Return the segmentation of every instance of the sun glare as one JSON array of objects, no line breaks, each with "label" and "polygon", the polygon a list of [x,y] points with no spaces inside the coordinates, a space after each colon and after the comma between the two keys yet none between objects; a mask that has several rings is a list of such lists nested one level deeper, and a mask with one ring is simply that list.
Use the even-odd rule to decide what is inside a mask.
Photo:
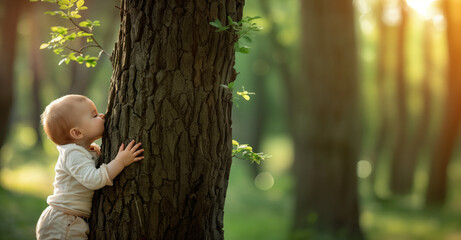
[{"label": "sun glare", "polygon": [[406,0],[407,4],[413,9],[420,15],[425,18],[428,19],[432,18],[436,13],[436,11],[434,5],[434,3],[438,0]]}]

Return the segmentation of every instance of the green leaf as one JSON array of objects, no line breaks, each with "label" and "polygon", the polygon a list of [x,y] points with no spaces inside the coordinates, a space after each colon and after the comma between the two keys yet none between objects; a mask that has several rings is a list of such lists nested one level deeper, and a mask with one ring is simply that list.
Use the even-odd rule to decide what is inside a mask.
[{"label": "green leaf", "polygon": [[71,10],[70,15],[69,17],[74,18],[81,18],[81,15],[78,14],[78,11],[72,11]]},{"label": "green leaf", "polygon": [[236,21],[235,23],[229,15],[228,18],[227,16],[230,25],[239,25]]},{"label": "green leaf", "polygon": [[235,140],[232,140],[232,145],[237,146],[240,144]]},{"label": "green leaf", "polygon": [[70,40],[74,40],[77,36],[77,34],[73,33],[68,35],[65,37],[65,39]]},{"label": "green leaf", "polygon": [[83,58],[81,55],[76,57],[76,61],[80,64],[82,64],[84,59]]},{"label": "green leaf", "polygon": [[64,62],[67,61],[67,58],[64,58],[57,64],[60,65]]},{"label": "green leaf", "polygon": [[58,49],[54,49],[53,52],[58,55],[63,51],[65,50],[61,48],[56,48]]},{"label": "green leaf", "polygon": [[82,7],[85,2],[84,0],[78,0],[76,5],[78,9],[79,8]]},{"label": "green leaf", "polygon": [[87,60],[86,63],[86,67],[89,67],[87,68],[91,67],[95,67],[97,63],[95,60]]},{"label": "green leaf", "polygon": [[229,27],[220,27],[222,28],[218,28],[215,32],[220,32],[225,31],[229,29]]},{"label": "green leaf", "polygon": [[70,4],[69,0],[59,0],[58,3],[60,6],[63,5],[69,5]]},{"label": "green leaf", "polygon": [[249,101],[250,99],[249,94],[248,96],[248,91],[245,91],[241,92],[237,91],[237,94],[241,96],[246,100]]},{"label": "green leaf", "polygon": [[223,26],[219,19],[217,19],[213,22],[208,23],[213,26],[218,28],[222,28]]},{"label": "green leaf", "polygon": [[77,60],[76,56],[75,58],[75,53],[73,52],[69,54],[67,58],[70,60],[78,61]]},{"label": "green leaf", "polygon": [[89,23],[88,20],[85,21],[83,21],[79,23],[79,26],[84,27],[90,27],[91,25],[90,21]]},{"label": "green leaf", "polygon": [[52,26],[51,29],[51,31],[56,33],[64,35],[67,34],[68,28],[60,26]]},{"label": "green leaf", "polygon": [[60,9],[65,10],[66,10],[72,7],[73,4],[68,4],[70,5],[62,5],[61,4]]},{"label": "green leaf", "polygon": [[250,17],[247,16],[246,18],[247,18],[249,22],[250,22],[256,19],[260,19],[261,17],[260,16]]},{"label": "green leaf", "polygon": [[85,6],[84,6],[77,8],[77,10],[85,10],[89,8]]},{"label": "green leaf", "polygon": [[84,32],[85,31],[81,31],[77,32],[77,37],[88,37],[93,36],[93,34]]},{"label": "green leaf", "polygon": [[46,48],[51,44],[47,43],[44,43],[40,45],[40,49],[42,49]]},{"label": "green leaf", "polygon": [[242,46],[244,47],[240,47],[238,51],[239,52],[244,54],[248,54],[250,52],[250,48],[247,46]]},{"label": "green leaf", "polygon": [[246,36],[244,36],[243,39],[244,39],[248,42],[251,43],[252,41],[252,39],[250,37]]},{"label": "green leaf", "polygon": [[66,16],[68,15],[64,12],[62,11],[47,11],[43,14],[49,15],[53,15],[53,16],[58,14],[62,16]]},{"label": "green leaf", "polygon": [[59,41],[63,40],[63,36],[61,35],[60,35],[56,37],[51,40],[50,42],[54,43],[55,42],[61,42]]}]

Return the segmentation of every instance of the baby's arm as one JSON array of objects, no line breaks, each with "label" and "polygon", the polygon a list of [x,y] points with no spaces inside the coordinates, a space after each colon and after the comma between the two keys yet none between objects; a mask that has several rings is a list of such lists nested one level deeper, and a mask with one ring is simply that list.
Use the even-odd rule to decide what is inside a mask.
[{"label": "baby's arm", "polygon": [[119,149],[119,151],[116,157],[111,162],[107,164],[107,170],[109,177],[111,181],[126,167],[135,162],[142,160],[145,156],[136,157],[140,154],[145,150],[143,149],[136,150],[141,146],[141,143],[134,145],[135,141],[133,140],[125,148],[123,142]]}]

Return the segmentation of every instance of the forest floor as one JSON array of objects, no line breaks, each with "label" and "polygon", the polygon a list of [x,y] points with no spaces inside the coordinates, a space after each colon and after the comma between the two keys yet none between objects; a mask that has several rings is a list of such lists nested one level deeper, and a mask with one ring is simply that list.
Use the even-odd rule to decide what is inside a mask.
[{"label": "forest floor", "polygon": [[[361,216],[360,220],[363,231],[368,240],[454,240],[461,239],[461,188],[457,188],[461,183],[461,164],[458,160],[450,165],[450,177],[449,200],[444,208],[428,210],[423,208],[421,193],[399,198],[382,198],[387,200],[378,200],[371,195],[369,179],[359,179],[359,187],[361,206]],[[234,160],[232,167],[226,201],[224,219],[225,240],[260,240],[282,240],[289,239],[293,208],[293,178],[285,171],[273,171],[267,167],[262,167],[263,171],[270,172],[274,180],[265,186],[260,184],[258,188],[251,173],[250,163],[239,160]],[[45,163],[42,168],[34,165],[32,169],[19,167],[15,170],[2,169],[1,173],[0,204],[0,240],[19,240],[34,239],[35,233],[35,225],[41,213],[46,207],[46,196],[52,192],[53,169]],[[36,174],[35,178],[31,178],[31,174]]]}]

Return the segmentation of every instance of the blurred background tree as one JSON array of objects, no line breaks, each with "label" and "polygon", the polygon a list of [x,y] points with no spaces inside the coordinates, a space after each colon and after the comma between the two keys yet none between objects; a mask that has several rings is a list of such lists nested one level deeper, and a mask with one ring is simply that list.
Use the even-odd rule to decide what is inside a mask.
[{"label": "blurred background tree", "polygon": [[[321,61],[321,53],[303,55],[301,45],[303,41],[326,43],[319,40],[333,38],[346,47],[345,40],[337,37],[346,27],[345,16],[326,17],[328,12],[335,10],[331,5],[318,15],[325,16],[325,21],[343,20],[340,31],[325,26],[324,32],[300,36],[306,30],[301,23],[301,4],[313,4],[313,2],[294,0],[260,0],[246,2],[243,16],[262,16],[257,22],[265,28],[255,39],[249,55],[236,54],[236,67],[240,83],[247,90],[256,93],[250,102],[235,101],[233,112],[233,138],[254,146],[256,151],[269,152],[273,157],[256,167],[237,159],[233,161],[225,206],[224,233],[226,239],[289,239],[297,236],[293,234],[295,214],[314,224],[324,218],[334,219],[336,211],[321,211],[317,205],[317,215],[298,212],[295,207],[297,188],[310,186],[318,192],[317,201],[332,209],[346,207],[346,195],[324,197],[321,192],[333,191],[332,185],[340,175],[352,177],[350,181],[341,181],[340,190],[345,191],[356,180],[358,201],[358,222],[365,239],[461,239],[461,191],[457,187],[461,182],[461,164],[458,138],[459,106],[459,51],[461,42],[458,38],[459,18],[456,13],[461,9],[457,0],[347,0],[343,4],[353,4],[357,50],[357,79],[360,110],[353,116],[362,126],[357,132],[351,145],[359,144],[356,157],[350,160],[328,157],[323,158],[339,163],[334,169],[314,167],[309,169],[312,173],[301,181],[295,174],[299,165],[293,165],[294,159],[300,158],[296,135],[306,137],[293,122],[296,105],[323,92],[310,93],[315,85],[302,72],[316,65],[300,63],[301,56],[309,62]],[[46,204],[45,199],[51,193],[57,152],[54,145],[44,136],[37,119],[44,106],[54,99],[69,92],[84,93],[94,100],[99,109],[106,109],[112,68],[108,58],[102,57],[96,68],[87,69],[81,65],[58,66],[59,59],[52,52],[39,50],[40,44],[49,40],[49,26],[64,25],[63,20],[42,14],[47,10],[45,4],[29,3],[25,0],[11,1],[0,1],[0,19],[3,19],[0,41],[3,51],[1,58],[1,134],[8,133],[0,150],[1,167],[0,180],[0,239],[32,239],[34,234],[35,223]],[[101,27],[95,34],[107,51],[112,52],[120,22],[119,1],[88,1],[89,8],[84,17],[101,20]],[[334,95],[318,102],[306,102],[317,106],[319,111],[327,113],[330,106],[353,108],[353,98],[338,102],[339,96]],[[320,89],[332,91],[344,87],[344,74],[337,73],[336,81],[318,85]],[[327,62],[333,66],[343,60],[338,53],[352,50],[339,48]],[[313,142],[329,136],[320,128],[315,128],[316,133],[309,136]],[[333,119],[341,126],[344,115],[335,115]],[[311,114],[306,111],[305,116],[320,118],[321,114]],[[325,148],[325,155],[334,153],[333,148]],[[346,64],[330,69],[333,74]],[[333,202],[332,197],[342,200],[342,205]],[[301,83],[307,85],[297,88],[289,87]],[[325,177],[323,181],[315,180],[315,176]],[[312,154],[320,149],[316,148],[307,152]],[[313,204],[305,205],[300,207],[313,208]],[[10,73],[10,83],[4,78]],[[314,123],[303,126],[314,128]],[[351,129],[333,126],[346,131]],[[349,219],[356,219],[352,212]]]},{"label": "blurred background tree", "polygon": [[294,146],[295,201],[294,238],[299,239],[364,239],[359,224],[356,164],[360,152],[361,138],[357,49],[354,19],[354,10],[352,1],[323,1],[301,1],[301,40],[300,59],[301,69],[297,81],[290,84],[294,98],[288,104],[293,105],[292,119]]}]

